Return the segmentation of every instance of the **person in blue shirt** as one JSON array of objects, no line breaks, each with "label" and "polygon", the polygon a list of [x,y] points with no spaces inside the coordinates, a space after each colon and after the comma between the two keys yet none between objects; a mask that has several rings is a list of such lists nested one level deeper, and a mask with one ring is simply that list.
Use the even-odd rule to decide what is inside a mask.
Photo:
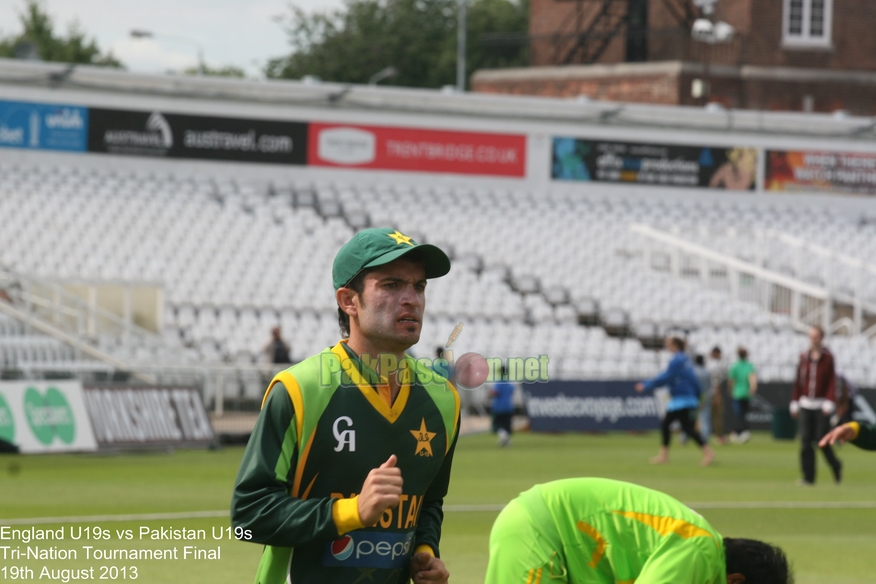
[{"label": "person in blue shirt", "polygon": [[657,456],[650,461],[655,464],[664,464],[668,462],[668,456],[670,440],[670,425],[678,419],[683,431],[702,448],[703,454],[701,465],[705,466],[711,463],[715,454],[694,427],[694,418],[700,403],[701,387],[689,357],[684,353],[685,341],[678,337],[667,337],[665,347],[673,355],[665,371],[649,381],[637,383],[635,387],[638,392],[650,391],[659,387],[667,387],[670,394],[670,400],[667,406],[666,414],[661,422],[662,440],[661,448]]},{"label": "person in blue shirt", "polygon": [[510,440],[512,432],[512,418],[514,410],[513,397],[515,385],[506,379],[506,370],[504,365],[501,366],[499,378],[492,388],[490,394],[492,398],[491,411],[493,418],[493,427],[499,438],[499,446],[504,447],[510,445]]}]

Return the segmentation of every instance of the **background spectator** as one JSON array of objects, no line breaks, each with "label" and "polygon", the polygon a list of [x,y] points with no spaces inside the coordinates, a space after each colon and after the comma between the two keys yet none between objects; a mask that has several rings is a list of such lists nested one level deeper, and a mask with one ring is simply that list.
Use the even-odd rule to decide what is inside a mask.
[{"label": "background spectator", "polygon": [[290,346],[282,337],[280,327],[274,327],[271,331],[272,338],[266,346],[265,350],[268,354],[273,364],[292,364]]},{"label": "background spectator", "polygon": [[734,430],[731,436],[731,441],[738,443],[746,443],[750,438],[750,434],[747,416],[750,409],[750,398],[757,390],[757,380],[755,368],[748,360],[748,352],[743,346],[737,349],[738,359],[730,368],[727,379],[729,392],[733,401],[735,420]]},{"label": "background spectator", "polygon": [[[833,354],[823,345],[824,331],[819,327],[812,327],[809,332],[810,348],[800,355],[790,408],[791,415],[799,420],[801,443],[801,466],[803,477],[798,481],[798,485],[807,486],[814,484],[816,475],[814,444],[829,432],[829,416],[835,412],[836,376]],[[834,453],[830,443],[820,447],[833,472],[835,483],[841,482],[841,463]]]}]

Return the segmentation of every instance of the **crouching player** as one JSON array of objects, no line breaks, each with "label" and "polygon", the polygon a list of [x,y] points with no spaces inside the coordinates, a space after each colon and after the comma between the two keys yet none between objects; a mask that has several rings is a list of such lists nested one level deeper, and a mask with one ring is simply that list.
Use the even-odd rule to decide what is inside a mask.
[{"label": "crouching player", "polygon": [[756,540],[724,538],[697,513],[668,495],[630,483],[600,478],[574,478],[537,485],[510,502],[495,521],[490,537],[490,553],[486,584],[789,584],[793,581],[785,554],[778,548]]},{"label": "crouching player", "polygon": [[828,445],[833,445],[838,442],[841,444],[848,441],[865,450],[876,450],[876,425],[863,425],[856,421],[853,421],[836,427],[821,439],[819,446],[823,448]]}]

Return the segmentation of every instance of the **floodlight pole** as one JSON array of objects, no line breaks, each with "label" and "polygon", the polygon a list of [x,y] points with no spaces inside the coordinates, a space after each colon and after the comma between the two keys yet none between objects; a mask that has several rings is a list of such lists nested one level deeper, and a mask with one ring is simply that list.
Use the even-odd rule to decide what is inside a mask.
[{"label": "floodlight pole", "polygon": [[459,4],[458,17],[457,62],[457,81],[456,83],[457,91],[461,93],[465,91],[466,85],[466,40],[467,42],[466,23],[467,0],[458,0]]},{"label": "floodlight pole", "polygon": [[[704,71],[703,90],[703,102],[708,105],[711,95],[711,65],[713,45],[720,43],[725,43],[730,41],[734,33],[733,27],[724,22],[713,23],[710,16],[715,12],[715,6],[719,0],[694,0],[694,4],[700,8],[705,17],[707,16],[712,25],[707,34],[702,31],[697,31],[697,22],[691,32],[694,39],[705,45],[704,50],[703,67]],[[718,34],[716,30],[718,26],[722,26],[722,34]],[[698,19],[698,22],[703,19]]]}]

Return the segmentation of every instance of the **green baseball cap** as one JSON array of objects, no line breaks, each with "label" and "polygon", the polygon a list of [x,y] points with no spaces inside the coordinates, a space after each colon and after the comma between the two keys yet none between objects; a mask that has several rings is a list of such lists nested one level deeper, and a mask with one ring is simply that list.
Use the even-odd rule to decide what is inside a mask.
[{"label": "green baseball cap", "polygon": [[369,228],[359,232],[339,250],[334,260],[332,272],[334,289],[336,290],[346,285],[363,269],[384,265],[415,251],[423,258],[426,278],[437,278],[447,274],[451,267],[449,258],[440,248],[429,244],[418,244],[411,238],[392,228]]}]

